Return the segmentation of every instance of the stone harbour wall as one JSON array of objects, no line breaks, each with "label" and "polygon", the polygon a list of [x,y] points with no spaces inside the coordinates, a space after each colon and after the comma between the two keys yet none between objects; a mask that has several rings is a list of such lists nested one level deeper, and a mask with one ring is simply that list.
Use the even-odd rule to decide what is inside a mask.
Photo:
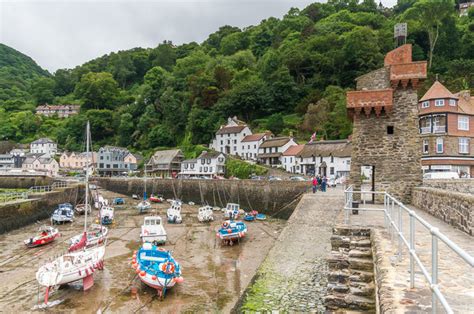
[{"label": "stone harbour wall", "polygon": [[376,313],[374,274],[374,262],[372,256],[371,240],[370,239],[371,230],[367,228],[362,228],[346,226],[335,226],[333,229],[333,234],[331,238],[331,244],[332,250],[327,260],[329,271],[328,277],[327,294],[324,301],[327,310],[334,311],[340,311],[342,310],[370,312]]},{"label": "stone harbour wall", "polygon": [[[232,180],[188,180],[166,179],[146,179],[148,197],[151,193],[163,195],[164,198],[178,198],[186,202],[192,201],[198,204],[207,203],[212,206],[225,207],[228,202],[238,203],[245,209],[253,209],[266,214],[279,218],[288,219],[297,205],[301,195],[310,188],[310,182],[276,181]],[[143,197],[144,189],[144,180],[141,178],[96,178],[97,182],[100,187],[118,193],[128,195],[136,194]]]},{"label": "stone harbour wall", "polygon": [[436,217],[441,219],[454,227],[463,231],[470,235],[474,235],[474,224],[473,220],[474,212],[474,194],[466,193],[461,193],[442,189],[427,187],[418,187],[413,189],[413,200],[412,204],[418,208],[427,212]]},{"label": "stone harbour wall", "polygon": [[45,186],[50,185],[54,182],[53,178],[45,176],[0,176],[0,188],[11,189],[18,189],[23,188],[27,189],[33,186]]},{"label": "stone harbour wall", "polygon": [[30,195],[30,199],[14,201],[0,205],[0,234],[10,231],[46,218],[50,217],[54,210],[58,204],[68,202],[74,204],[83,198],[84,189],[79,185],[68,187],[49,192],[38,194]]},{"label": "stone harbour wall", "polygon": [[466,193],[474,195],[474,179],[439,179],[433,180],[429,179],[425,179],[423,182],[423,186],[426,187],[437,188],[449,191],[459,192],[462,193]]}]

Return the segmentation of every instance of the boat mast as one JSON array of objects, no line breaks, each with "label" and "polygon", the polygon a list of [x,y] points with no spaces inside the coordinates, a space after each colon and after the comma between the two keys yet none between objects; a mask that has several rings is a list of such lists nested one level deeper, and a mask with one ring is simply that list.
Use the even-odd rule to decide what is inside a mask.
[{"label": "boat mast", "polygon": [[146,186],[147,173],[146,170],[147,166],[146,168],[146,162],[144,162],[144,202],[147,199]]},{"label": "boat mast", "polygon": [[86,130],[86,164],[85,185],[85,212],[84,229],[84,233],[88,232],[87,231],[87,214],[88,210],[89,184],[89,151],[90,131],[90,126],[89,121],[87,121]]}]

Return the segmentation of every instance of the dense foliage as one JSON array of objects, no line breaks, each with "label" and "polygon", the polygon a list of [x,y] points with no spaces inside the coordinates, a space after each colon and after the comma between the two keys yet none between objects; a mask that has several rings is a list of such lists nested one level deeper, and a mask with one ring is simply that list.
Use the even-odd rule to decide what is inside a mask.
[{"label": "dense foliage", "polygon": [[235,177],[241,179],[248,179],[251,175],[255,175],[259,176],[267,174],[268,169],[259,165],[253,164],[248,163],[244,161],[232,158],[227,158],[226,163],[226,175],[229,177]]},{"label": "dense foliage", "polygon": [[[451,91],[474,87],[474,13],[471,9],[469,16],[460,17],[453,0],[401,0],[393,9],[379,8],[373,0],[329,0],[328,3],[314,3],[302,10],[293,8],[281,19],[270,17],[259,24],[242,29],[225,25],[200,44],[194,42],[177,46],[167,41],[149,49],[137,48],[112,53],[90,61],[73,69],[60,69],[51,75],[37,66],[31,59],[8,47],[0,44],[0,139],[27,142],[38,136],[49,136],[59,141],[61,147],[69,150],[80,149],[85,120],[90,120],[95,144],[114,144],[148,152],[158,147],[185,146],[193,153],[193,145],[209,143],[219,125],[230,115],[236,115],[250,123],[255,130],[270,130],[277,134],[294,135],[299,141],[308,140],[310,134],[317,131],[318,137],[333,139],[346,138],[351,132],[351,125],[345,113],[345,91],[354,87],[355,77],[382,66],[384,54],[393,48],[393,25],[406,20],[409,26],[408,42],[413,43],[415,60],[430,60],[429,78],[424,89],[432,83],[436,73]],[[74,103],[81,104],[81,114],[67,119],[47,118],[34,115],[34,106],[45,103],[56,104]]]}]

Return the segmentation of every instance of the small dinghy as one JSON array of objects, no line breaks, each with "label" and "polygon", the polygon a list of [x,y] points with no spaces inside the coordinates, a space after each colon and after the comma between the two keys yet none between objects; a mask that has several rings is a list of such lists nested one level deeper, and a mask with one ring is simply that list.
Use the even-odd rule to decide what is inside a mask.
[{"label": "small dinghy", "polygon": [[73,206],[69,203],[63,203],[65,204],[60,204],[57,209],[53,212],[51,219],[52,224],[58,224],[68,222],[72,222],[74,219],[74,213]]},{"label": "small dinghy", "polygon": [[255,216],[249,213],[246,213],[244,217],[244,220],[247,221],[253,221],[255,220]]},{"label": "small dinghy", "polygon": [[222,224],[221,228],[217,231],[216,236],[221,239],[223,243],[227,244],[232,245],[234,241],[238,241],[246,235],[247,231],[247,227],[244,222],[239,221],[227,220]]},{"label": "small dinghy", "polygon": [[151,208],[151,204],[148,200],[144,200],[140,202],[139,202],[137,206],[137,208],[140,214],[146,212],[147,210]]},{"label": "small dinghy", "polygon": [[100,214],[101,224],[104,225],[109,225],[113,223],[114,219],[114,208],[109,206],[103,206],[100,210]]},{"label": "small dinghy", "polygon": [[224,211],[224,214],[225,218],[232,220],[234,219],[238,219],[240,212],[240,205],[235,203],[227,203],[227,205]]},{"label": "small dinghy", "polygon": [[132,194],[132,199],[138,200],[139,198],[140,197],[136,194]]},{"label": "small dinghy", "polygon": [[[96,224],[92,224],[87,232],[86,239],[85,247],[88,248],[104,243],[107,237],[108,231],[107,227],[100,225]],[[83,237],[83,232],[73,237],[69,240],[70,246],[70,252],[71,248],[75,248],[80,242]]]},{"label": "small dinghy", "polygon": [[178,224],[182,223],[181,210],[181,205],[182,205],[181,201],[177,200],[175,200],[171,203],[171,207],[167,209],[167,219],[169,223],[174,223]]},{"label": "small dinghy", "polygon": [[256,217],[257,220],[266,220],[266,215],[264,214],[257,214]]},{"label": "small dinghy", "polygon": [[152,243],[155,245],[161,244],[165,244],[167,239],[167,234],[165,230],[160,216],[148,216],[144,218],[144,222],[141,228],[141,232],[140,236],[143,243],[148,242]]},{"label": "small dinghy", "polygon": [[[78,214],[83,215],[85,213],[86,205],[84,204],[78,204],[75,206],[75,210]],[[88,203],[87,207],[87,211],[89,215],[91,212],[91,207]]]},{"label": "small dinghy", "polygon": [[119,197],[115,197],[117,198],[114,198],[113,203],[115,205],[124,205],[125,203],[124,199]]},{"label": "small dinghy", "polygon": [[160,297],[164,297],[167,290],[173,287],[176,283],[180,283],[184,281],[183,277],[181,277],[181,267],[172,256],[171,252],[158,247],[148,242],[143,244],[139,250],[134,252],[132,259],[132,266],[140,279],[143,283],[157,290],[157,292]]},{"label": "small dinghy", "polygon": [[213,210],[211,206],[207,205],[206,206],[200,207],[198,210],[198,220],[201,222],[209,222],[214,220],[213,214]]},{"label": "small dinghy", "polygon": [[47,244],[53,242],[56,238],[60,236],[60,234],[57,228],[54,228],[50,226],[41,226],[38,231],[37,235],[27,240],[24,240],[24,244],[28,247],[31,248]]},{"label": "small dinghy", "polygon": [[164,202],[164,198],[161,196],[156,196],[152,194],[149,199],[150,202],[155,203],[162,203]]}]

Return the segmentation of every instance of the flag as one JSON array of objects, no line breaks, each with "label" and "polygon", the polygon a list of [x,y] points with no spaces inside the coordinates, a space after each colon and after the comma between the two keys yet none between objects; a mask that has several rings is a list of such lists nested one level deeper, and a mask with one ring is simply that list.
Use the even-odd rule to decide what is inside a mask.
[{"label": "flag", "polygon": [[311,136],[309,143],[313,143],[315,141],[316,137],[316,132],[314,132]]}]

